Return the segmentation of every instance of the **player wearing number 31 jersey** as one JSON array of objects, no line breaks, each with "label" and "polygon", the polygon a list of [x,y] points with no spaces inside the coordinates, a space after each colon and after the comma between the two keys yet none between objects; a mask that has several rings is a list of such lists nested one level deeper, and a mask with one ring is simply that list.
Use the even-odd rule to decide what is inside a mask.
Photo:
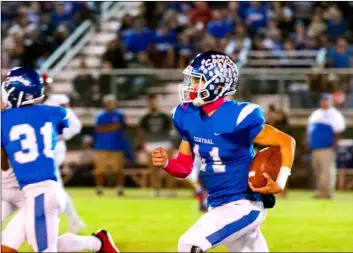
[{"label": "player wearing number 31 jersey", "polygon": [[[165,150],[158,148],[153,151],[152,161],[155,166],[160,166],[171,175],[182,178],[187,177],[191,172],[195,157],[200,157],[202,162],[200,173],[201,182],[209,194],[208,199],[209,211],[198,220],[179,240],[178,248],[179,252],[202,252],[221,244],[225,245],[232,252],[267,252],[268,248],[265,240],[259,228],[265,218],[266,213],[265,208],[269,206],[268,197],[281,191],[284,187],[293,162],[295,142],[291,137],[266,124],[264,118],[262,109],[256,104],[226,100],[226,96],[231,95],[235,93],[239,73],[236,64],[227,54],[212,51],[199,54],[184,71],[185,78],[184,83],[179,86],[179,91],[182,104],[176,107],[173,113],[173,122],[182,139],[179,149],[179,155],[174,159],[168,158]],[[282,166],[280,174],[276,182],[266,175],[267,185],[262,188],[255,188],[249,183],[248,176],[249,170],[254,154],[253,146],[254,142],[264,146],[279,146],[282,154]]]},{"label": "player wearing number 31 jersey", "polygon": [[[43,98],[43,82],[40,76],[34,69],[22,67],[11,70],[5,79],[3,86],[7,94],[8,104],[12,107],[2,112],[1,133],[2,159],[2,169],[8,169],[7,160],[3,158],[6,155],[12,167],[17,180],[24,195],[24,204],[18,214],[10,221],[11,229],[5,229],[2,235],[2,251],[11,249],[12,252],[18,248],[23,241],[27,240],[35,252],[59,252],[73,252],[79,241],[84,240],[86,249],[93,248],[100,252],[117,252],[106,231],[101,231],[93,237],[84,238],[71,234],[61,237],[62,247],[58,246],[59,216],[64,209],[66,201],[66,195],[62,187],[57,181],[56,166],[54,158],[54,151],[58,137],[68,125],[67,113],[65,108],[38,104]],[[10,235],[9,231],[18,231]],[[83,250],[79,244],[78,250]]]}]

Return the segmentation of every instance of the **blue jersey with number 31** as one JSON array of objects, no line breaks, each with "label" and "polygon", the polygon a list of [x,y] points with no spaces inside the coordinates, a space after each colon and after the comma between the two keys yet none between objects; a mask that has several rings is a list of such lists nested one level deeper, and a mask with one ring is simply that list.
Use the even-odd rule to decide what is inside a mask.
[{"label": "blue jersey with number 31", "polygon": [[173,113],[173,120],[175,128],[179,131],[181,138],[191,144],[194,154],[201,157],[202,163],[200,170],[200,176],[202,184],[209,191],[208,204],[212,207],[218,206],[241,199],[247,199],[257,201],[261,201],[261,195],[257,193],[253,193],[248,186],[248,174],[250,165],[254,156],[253,144],[253,140],[260,132],[263,128],[265,122],[262,109],[257,105],[250,103],[241,103],[231,100],[225,102],[214,114],[209,117],[202,112],[200,108],[190,104],[178,105]]},{"label": "blue jersey with number 31", "polygon": [[47,180],[58,180],[55,171],[56,167],[54,159],[54,151],[58,137],[68,125],[67,113],[65,108],[45,105],[34,105],[26,107],[8,109],[2,113],[1,130],[1,145],[4,147],[21,188],[27,185]]}]

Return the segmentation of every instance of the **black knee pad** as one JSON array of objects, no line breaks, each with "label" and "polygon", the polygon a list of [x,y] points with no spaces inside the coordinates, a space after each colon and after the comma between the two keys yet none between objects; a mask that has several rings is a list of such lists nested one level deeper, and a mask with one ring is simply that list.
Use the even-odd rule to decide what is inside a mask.
[{"label": "black knee pad", "polygon": [[191,253],[204,253],[204,252],[200,247],[196,246],[192,246],[191,251]]}]

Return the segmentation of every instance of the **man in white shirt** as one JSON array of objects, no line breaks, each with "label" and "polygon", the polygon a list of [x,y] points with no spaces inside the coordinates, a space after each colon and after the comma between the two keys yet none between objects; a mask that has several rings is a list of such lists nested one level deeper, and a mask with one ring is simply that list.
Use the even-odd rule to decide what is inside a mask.
[{"label": "man in white shirt", "polygon": [[336,179],[335,150],[336,145],[341,133],[345,130],[346,126],[344,116],[335,108],[333,106],[332,96],[328,94],[321,95],[320,108],[314,111],[309,118],[307,131],[308,135],[309,145],[312,151],[312,165],[316,182],[315,186],[316,192],[315,198],[325,198],[329,199],[333,197],[333,193],[335,188]]}]

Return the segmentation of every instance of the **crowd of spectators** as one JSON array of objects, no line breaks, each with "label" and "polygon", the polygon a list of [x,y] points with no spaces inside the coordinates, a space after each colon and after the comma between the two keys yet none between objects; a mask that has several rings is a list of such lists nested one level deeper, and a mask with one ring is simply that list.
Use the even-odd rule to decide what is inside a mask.
[{"label": "crowd of spectators", "polygon": [[151,66],[159,68],[183,68],[191,58],[200,52],[208,50],[216,50],[225,52],[238,62],[243,50],[318,50],[322,48],[327,49],[327,67],[346,68],[353,66],[352,58],[353,54],[351,44],[353,19],[351,14],[353,10],[353,4],[349,2],[259,2],[252,1],[235,2],[144,2],[137,17],[133,17],[127,14],[123,17],[122,24],[117,33],[117,39],[109,43],[107,50],[102,60],[102,65],[107,65],[106,61],[114,68],[124,68],[132,62],[140,63],[142,58]]},{"label": "crowd of spectators", "polygon": [[3,68],[9,68],[20,65],[24,65],[39,68],[52,52],[62,44],[69,35],[83,20],[90,19],[94,21],[97,10],[97,3],[93,2],[63,2],[49,1],[9,2],[1,2],[1,13],[2,55],[1,63]]}]

